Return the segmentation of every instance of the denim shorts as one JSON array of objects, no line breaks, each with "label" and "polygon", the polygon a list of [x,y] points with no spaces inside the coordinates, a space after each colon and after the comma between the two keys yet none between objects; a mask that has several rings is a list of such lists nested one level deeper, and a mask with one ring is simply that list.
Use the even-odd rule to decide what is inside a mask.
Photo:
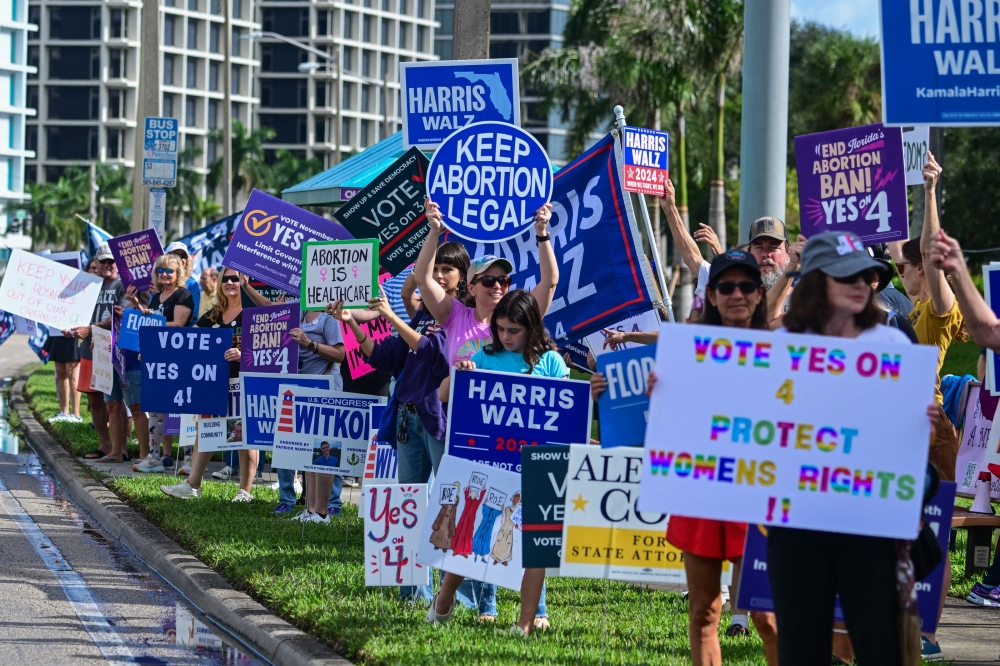
[{"label": "denim shorts", "polygon": [[112,392],[106,395],[106,401],[111,402],[123,402],[128,407],[141,403],[141,384],[142,374],[141,370],[132,370],[126,372],[126,377],[128,382],[128,386],[123,386],[119,377],[117,371],[113,372],[113,385]]}]

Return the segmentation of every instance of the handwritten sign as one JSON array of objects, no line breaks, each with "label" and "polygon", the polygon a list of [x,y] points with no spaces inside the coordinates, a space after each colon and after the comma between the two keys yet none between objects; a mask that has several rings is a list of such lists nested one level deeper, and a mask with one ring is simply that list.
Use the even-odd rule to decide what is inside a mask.
[{"label": "handwritten sign", "polygon": [[379,295],[378,266],[378,241],[371,239],[304,243],[303,250],[303,279],[301,287],[301,303],[303,310],[322,310],[330,303],[343,299],[345,308],[361,309],[368,307],[368,301]]},{"label": "handwritten sign", "polygon": [[608,386],[598,399],[600,418],[600,437],[602,447],[629,446],[643,446],[649,414],[649,399],[645,394],[648,375],[655,365],[656,345],[646,345],[602,355],[597,358],[597,370],[605,376]]},{"label": "handwritten sign", "polygon": [[665,196],[665,183],[669,174],[669,133],[661,131],[637,127],[626,126],[623,131],[623,143],[622,148],[625,167],[624,187],[627,191],[656,196]]},{"label": "handwritten sign", "polygon": [[[966,389],[967,393],[964,416],[961,423],[959,448],[956,463],[957,494],[973,498],[975,494],[979,472],[989,470],[985,458],[992,436],[992,422],[997,406],[997,398],[990,395],[986,389],[977,382],[970,382]],[[1000,500],[1000,480],[991,476],[991,499]]]},{"label": "handwritten sign", "polygon": [[365,523],[365,585],[372,586],[428,585],[430,581],[430,569],[417,563],[417,552],[428,503],[428,486],[424,484],[406,484],[402,485],[380,485],[366,486],[362,496],[361,510]]},{"label": "handwritten sign", "polygon": [[89,324],[104,280],[98,276],[89,274],[20,249],[14,249],[11,253],[0,287],[0,310],[35,321],[54,329],[63,330]]},{"label": "handwritten sign", "polygon": [[[701,326],[664,324],[657,345],[656,374],[663,379],[652,391],[643,463],[640,509],[714,519],[913,540],[917,533],[930,432],[926,411],[933,398],[938,351],[923,345],[877,343],[854,339]],[[885,420],[883,404],[893,404],[894,418]],[[709,393],[691,390],[693,385],[713,387]],[[879,400],[860,399],[877,395]]]},{"label": "handwritten sign", "polygon": [[116,344],[119,348],[134,351],[139,351],[139,330],[144,327],[166,327],[166,320],[164,316],[154,313],[147,315],[138,310],[128,308],[123,311],[120,330],[117,339]]},{"label": "handwritten sign", "polygon": [[159,238],[154,229],[146,229],[109,239],[108,243],[124,287],[135,286],[140,292],[150,289],[152,285],[153,269],[156,259],[163,254]]},{"label": "handwritten sign", "polygon": [[[368,363],[351,328],[341,321],[341,327],[346,359],[352,379],[357,379],[376,370]],[[388,321],[382,317],[358,325],[376,345],[393,335],[392,328]]]},{"label": "handwritten sign", "polygon": [[111,332],[93,325],[91,329],[93,338],[93,356],[90,389],[109,395],[113,389],[113,375],[114,371],[111,358],[112,349],[111,344]]},{"label": "handwritten sign", "polygon": [[213,329],[180,327],[162,328],[145,328],[140,330],[141,363],[142,367],[141,402],[143,409],[151,412],[224,415],[228,413],[229,363],[224,360],[224,352],[232,346],[233,329]]},{"label": "handwritten sign", "polygon": [[927,155],[929,147],[929,133],[930,127],[925,125],[911,128],[905,128],[903,132],[904,161],[905,169],[905,182],[906,186],[922,185],[924,181],[922,171],[927,159]]},{"label": "handwritten sign", "polygon": [[243,308],[243,342],[240,363],[240,371],[247,372],[297,374],[299,346],[291,337],[289,331],[297,326],[300,319],[299,307],[297,303],[287,303],[260,307]]}]

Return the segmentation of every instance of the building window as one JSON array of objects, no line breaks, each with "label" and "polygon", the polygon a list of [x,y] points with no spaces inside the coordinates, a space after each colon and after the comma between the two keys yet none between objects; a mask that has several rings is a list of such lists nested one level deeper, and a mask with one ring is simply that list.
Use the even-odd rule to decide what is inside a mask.
[{"label": "building window", "polygon": [[386,12],[387,12],[391,11],[390,6],[390,0],[382,0],[382,10]]},{"label": "building window", "polygon": [[48,150],[48,158],[62,160],[86,160],[97,159],[97,141],[98,127],[70,127],[46,126]]},{"label": "building window", "polygon": [[398,48],[403,49],[409,49],[409,25],[404,23],[400,23],[398,29]]},{"label": "building window", "polygon": [[58,47],[49,47],[49,77],[53,79],[79,80],[100,79],[100,49],[96,47],[70,46],[60,46]]},{"label": "building window", "polygon": [[41,22],[41,10],[40,6],[36,5],[29,5],[28,10],[28,22],[37,26],[40,26]]},{"label": "building window", "polygon": [[370,142],[369,137],[371,125],[371,121],[367,120],[361,120],[360,125],[360,147],[364,148],[368,147]]},{"label": "building window", "polygon": [[344,82],[343,86],[341,102],[341,108],[350,110],[352,106],[351,101],[351,94],[352,84]]},{"label": "building window", "polygon": [[123,49],[109,49],[109,61],[110,69],[109,76],[114,79],[126,77],[127,51]]},{"label": "building window", "polygon": [[315,106],[320,108],[329,106],[328,95],[327,90],[328,90],[326,82],[322,81],[315,81]]},{"label": "building window", "polygon": [[112,9],[110,13],[111,23],[111,37],[121,39],[127,38],[127,14],[126,10],[120,9]]},{"label": "building window", "polygon": [[101,38],[101,9],[97,7],[87,7],[57,6],[50,9],[49,35],[51,39],[72,40],[88,40]]},{"label": "building window", "polygon": [[383,53],[381,57],[381,69],[379,77],[385,81],[393,80],[390,73],[395,69],[390,67],[392,55]]},{"label": "building window", "polygon": [[197,50],[197,44],[198,22],[192,19],[188,19],[187,24],[187,48],[191,50]]},{"label": "building window", "polygon": [[25,149],[31,151],[37,151],[38,137],[38,126],[28,126],[26,129],[26,142]]},{"label": "building window", "polygon": [[168,85],[174,85],[174,74],[175,56],[172,54],[163,54],[163,84]]},{"label": "building window", "polygon": [[527,34],[550,34],[551,29],[550,12],[526,12]]},{"label": "building window", "polygon": [[445,34],[452,35],[454,28],[453,24],[454,18],[454,10],[450,9],[436,9],[434,17],[435,21],[439,22],[441,27],[438,29],[437,34],[441,35]]},{"label": "building window", "polygon": [[234,64],[235,65],[231,65],[231,94],[241,94],[241,79],[239,66]]},{"label": "building window", "polygon": [[490,58],[514,58],[518,57],[518,46],[519,42],[513,41],[496,42],[491,40],[489,48],[489,54]]},{"label": "building window", "polygon": [[355,12],[345,12],[343,19],[343,39],[353,39],[353,26],[355,19]]},{"label": "building window", "polygon": [[330,35],[330,29],[329,12],[325,11],[317,11],[317,35],[322,36]]},{"label": "building window", "polygon": [[174,117],[174,112],[173,103],[174,95],[170,94],[164,94],[162,104],[162,113],[164,117]]},{"label": "building window", "polygon": [[235,56],[239,57],[241,54],[241,41],[242,29],[238,28],[232,28],[231,45],[231,56]]},{"label": "building window", "polygon": [[124,158],[125,153],[124,138],[124,131],[120,129],[107,129],[107,157],[110,159],[119,159]]},{"label": "building window", "polygon": [[[207,125],[209,129],[214,129],[218,127],[218,102],[215,100],[208,100],[207,111]],[[210,162],[215,160],[209,159]]]},{"label": "building window", "polygon": [[421,18],[426,18],[426,0],[417,0],[417,16]]},{"label": "building window", "polygon": [[[40,62],[40,50],[39,46],[30,46],[29,44],[27,51],[27,64],[31,67],[39,68]],[[37,72],[27,74],[27,79],[38,79],[38,72]]]},{"label": "building window", "polygon": [[519,17],[517,12],[492,12],[490,18],[490,34],[512,34],[514,35],[522,33],[519,27]]},{"label": "building window", "polygon": [[361,72],[364,76],[371,77],[372,75],[371,68],[372,70],[372,52],[367,50],[362,52],[362,61]]},{"label": "building window", "polygon": [[125,90],[119,89],[108,89],[108,115],[109,119],[125,119],[125,106],[126,94]]},{"label": "building window", "polygon": [[367,114],[370,110],[370,104],[369,100],[370,98],[371,86],[362,84],[361,87],[360,100],[361,98],[361,111]]},{"label": "building window", "polygon": [[190,96],[186,98],[185,109],[185,127],[196,127],[196,99]]},{"label": "building window", "polygon": [[324,118],[315,118],[315,143],[325,143],[327,140],[327,120]]},{"label": "building window", "polygon": [[242,18],[242,4],[241,0],[232,0],[232,18]]},{"label": "building window", "polygon": [[187,77],[186,82],[187,88],[192,89],[197,88],[197,74],[200,67],[200,60],[193,58],[188,58],[187,63]]},{"label": "building window", "polygon": [[210,167],[216,160],[217,150],[215,141],[208,141],[207,145],[206,160],[206,165]]},{"label": "building window", "polygon": [[427,31],[425,26],[419,25],[416,29],[416,42],[413,50],[424,52],[427,49],[426,38]]},{"label": "building window", "polygon": [[221,30],[222,26],[217,23],[210,23],[209,48],[209,52],[222,54],[220,43]]},{"label": "building window", "polygon": [[372,17],[367,14],[363,16],[363,25],[362,30],[361,41],[368,42],[372,42]]},{"label": "building window", "polygon": [[434,49],[435,55],[442,60],[451,60],[453,52],[453,44],[452,40],[435,40]]},{"label": "building window", "polygon": [[213,61],[209,61],[209,91],[220,91],[219,78],[219,71],[220,63]]},{"label": "building window", "polygon": [[169,14],[164,15],[163,30],[163,42],[165,46],[175,46],[175,38],[176,16]]},{"label": "building window", "polygon": [[353,57],[355,50],[351,48],[345,48],[343,58],[343,68],[349,71],[353,71],[354,67],[354,57]]},{"label": "building window", "polygon": [[381,45],[388,46],[390,42],[390,21],[384,18],[381,25]]},{"label": "building window", "polygon": [[349,145],[352,143],[351,138],[351,120],[347,118],[342,118],[341,129],[341,139],[340,143],[343,144]]},{"label": "building window", "polygon": [[39,86],[27,86],[27,98],[26,107],[37,111],[39,104],[38,105],[39,97]]},{"label": "building window", "polygon": [[199,11],[198,4],[198,0],[188,0],[188,10],[194,12],[195,12]]},{"label": "building window", "polygon": [[210,5],[210,10],[213,15],[222,15],[222,4],[221,0],[211,0]]}]

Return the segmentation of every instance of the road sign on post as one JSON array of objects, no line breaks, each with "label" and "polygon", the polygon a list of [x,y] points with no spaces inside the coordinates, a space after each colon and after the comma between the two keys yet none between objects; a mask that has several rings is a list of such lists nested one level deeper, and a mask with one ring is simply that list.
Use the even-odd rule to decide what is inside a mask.
[{"label": "road sign on post", "polygon": [[177,118],[146,117],[144,128],[144,142],[142,172],[142,186],[147,187],[176,187],[179,134],[179,122]]}]

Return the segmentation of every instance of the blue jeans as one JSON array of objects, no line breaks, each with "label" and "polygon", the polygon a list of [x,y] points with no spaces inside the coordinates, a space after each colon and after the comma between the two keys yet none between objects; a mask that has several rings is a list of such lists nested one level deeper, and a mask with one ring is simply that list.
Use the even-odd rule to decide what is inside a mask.
[{"label": "blue jeans", "polygon": [[[297,499],[294,487],[295,470],[277,469],[277,473],[279,484],[279,502],[285,504],[294,505]],[[342,505],[341,496],[343,484],[343,478],[336,474],[328,503],[328,509],[340,509]]]}]

